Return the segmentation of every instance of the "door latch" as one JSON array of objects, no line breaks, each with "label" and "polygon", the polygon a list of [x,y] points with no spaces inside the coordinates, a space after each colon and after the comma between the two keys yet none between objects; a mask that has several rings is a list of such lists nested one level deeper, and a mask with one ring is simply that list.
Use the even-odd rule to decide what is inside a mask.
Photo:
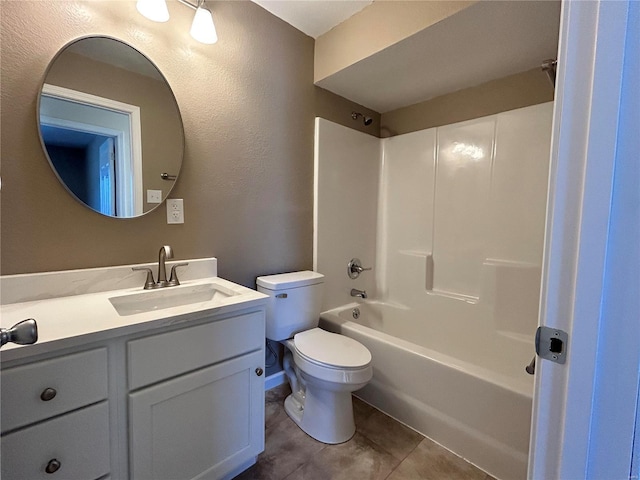
[{"label": "door latch", "polygon": [[561,330],[553,328],[541,326],[536,331],[535,343],[536,353],[540,358],[549,360],[563,365],[566,361],[566,351],[568,343],[568,334]]}]

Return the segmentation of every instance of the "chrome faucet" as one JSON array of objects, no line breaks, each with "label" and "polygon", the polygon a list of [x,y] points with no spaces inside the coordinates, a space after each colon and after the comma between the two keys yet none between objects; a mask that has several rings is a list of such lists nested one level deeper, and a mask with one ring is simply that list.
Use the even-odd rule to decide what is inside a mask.
[{"label": "chrome faucet", "polygon": [[359,290],[354,288],[352,289],[351,290],[350,295],[353,297],[358,297],[364,299],[368,298],[367,297],[367,294],[365,290]]},{"label": "chrome faucet", "polygon": [[157,287],[164,287],[169,286],[166,275],[166,269],[165,262],[167,258],[171,259],[173,256],[172,248],[168,245],[162,246],[159,251],[158,272]]},{"label": "chrome faucet", "polygon": [[166,268],[166,259],[170,259],[173,258],[173,252],[171,246],[165,245],[159,250],[158,271],[158,282],[154,281],[152,269],[148,267],[132,267],[132,271],[146,271],[147,275],[144,286],[145,291],[146,290],[180,285],[177,275],[177,268],[187,266],[187,262],[178,263],[173,265],[171,269],[170,279],[167,281]]}]

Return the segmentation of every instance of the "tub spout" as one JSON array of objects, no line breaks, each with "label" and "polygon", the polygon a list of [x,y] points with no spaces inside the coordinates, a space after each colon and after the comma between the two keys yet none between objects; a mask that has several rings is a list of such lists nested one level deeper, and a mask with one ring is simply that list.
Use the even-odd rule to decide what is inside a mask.
[{"label": "tub spout", "polygon": [[351,290],[350,295],[353,297],[357,297],[365,299],[367,298],[367,294],[365,290],[359,290],[354,288],[352,289]]}]

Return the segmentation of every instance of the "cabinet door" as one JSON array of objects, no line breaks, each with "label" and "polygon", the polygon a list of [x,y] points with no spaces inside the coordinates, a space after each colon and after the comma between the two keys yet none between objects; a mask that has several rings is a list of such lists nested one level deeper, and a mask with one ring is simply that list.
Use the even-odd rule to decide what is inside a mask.
[{"label": "cabinet door", "polygon": [[129,395],[131,477],[137,480],[218,479],[258,455],[264,448],[264,378],[262,374],[264,355],[263,350],[251,353],[142,390]]}]

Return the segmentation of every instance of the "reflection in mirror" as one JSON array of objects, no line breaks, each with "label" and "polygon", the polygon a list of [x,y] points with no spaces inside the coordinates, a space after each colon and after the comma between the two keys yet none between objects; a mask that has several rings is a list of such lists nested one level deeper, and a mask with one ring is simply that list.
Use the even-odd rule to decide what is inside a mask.
[{"label": "reflection in mirror", "polygon": [[39,121],[41,140],[51,165],[60,180],[74,197],[90,208],[105,215],[122,218],[139,216],[155,208],[166,198],[174,184],[182,162],[184,138],[182,123],[175,98],[168,84],[154,64],[138,51],[120,41],[105,37],[90,37],[75,41],[63,48],[50,64],[39,99]]}]

